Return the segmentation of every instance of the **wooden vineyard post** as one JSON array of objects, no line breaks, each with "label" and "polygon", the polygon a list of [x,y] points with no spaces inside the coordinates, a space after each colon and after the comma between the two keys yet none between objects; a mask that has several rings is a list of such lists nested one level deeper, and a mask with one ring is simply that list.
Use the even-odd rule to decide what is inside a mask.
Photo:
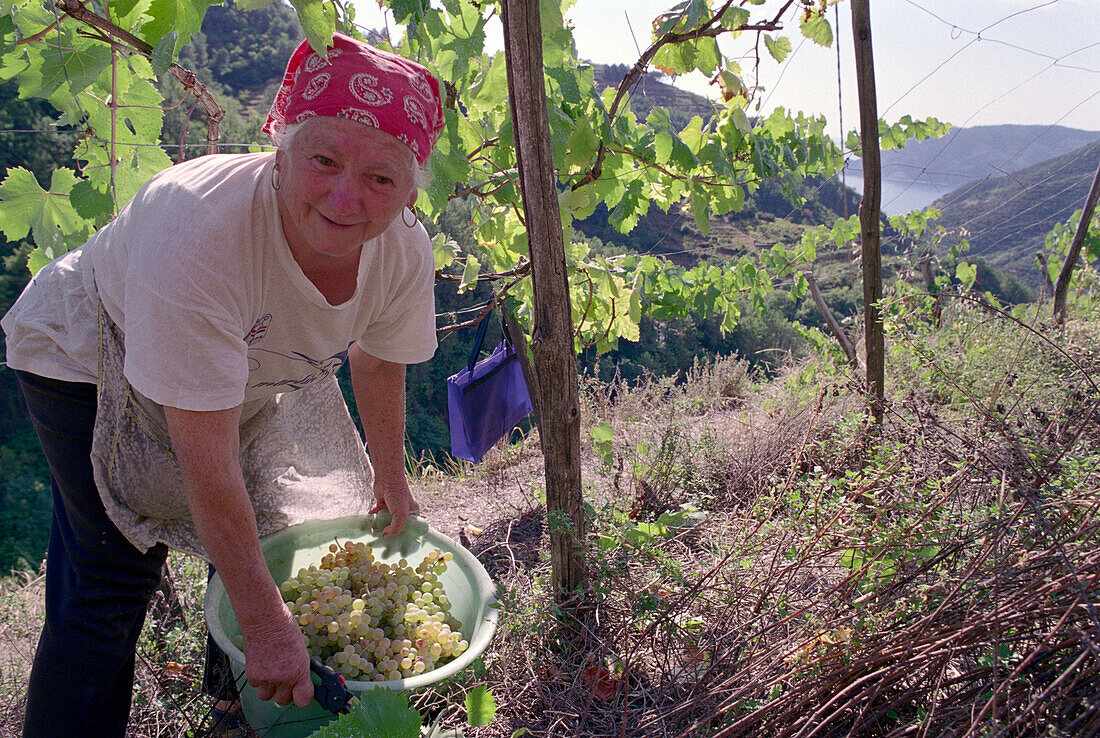
[{"label": "wooden vineyard post", "polygon": [[1053,317],[1055,325],[1062,325],[1066,319],[1065,315],[1069,288],[1073,270],[1079,258],[1094,213],[1100,196],[1100,163],[1096,172],[1084,205],[1082,214],[1065,260],[1063,264],[1053,290]]},{"label": "wooden vineyard post", "polygon": [[555,179],[543,75],[542,34],[538,0],[505,0],[503,6],[504,40],[509,95],[521,193],[532,266],[532,282],[535,312],[531,348],[537,380],[539,432],[544,458],[553,585],[556,599],[563,604],[587,584],[583,556],[584,520],[581,486],[579,393],[567,268]]},{"label": "wooden vineyard post", "polygon": [[861,255],[864,299],[867,390],[871,398],[872,410],[876,423],[881,424],[884,414],[884,397],[885,360],[884,329],[878,303],[882,296],[882,279],[880,237],[881,171],[877,106],[869,10],[869,0],[852,0],[852,19],[860,115],[861,146],[864,177],[863,197],[859,209],[861,236]]}]

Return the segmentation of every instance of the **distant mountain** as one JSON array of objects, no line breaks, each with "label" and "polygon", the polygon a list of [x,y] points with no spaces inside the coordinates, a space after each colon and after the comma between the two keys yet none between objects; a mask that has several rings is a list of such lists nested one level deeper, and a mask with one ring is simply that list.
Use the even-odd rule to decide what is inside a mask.
[{"label": "distant mountain", "polygon": [[[1100,139],[1100,132],[1075,129],[1057,126],[1015,125],[997,125],[955,129],[949,134],[941,138],[909,143],[905,147],[881,152],[883,179],[923,183],[950,188],[962,187],[989,178],[996,178],[1069,153]],[[848,167],[855,173],[862,173],[862,161],[854,160]]]},{"label": "distant mountain", "polygon": [[[669,109],[671,121],[676,128],[682,129],[696,114],[706,120],[712,115],[715,109],[712,103],[703,96],[680,89],[669,83],[664,75],[653,72],[648,72],[638,80],[629,94],[630,108],[640,120],[644,120],[655,106]],[[611,86],[617,89],[632,68],[626,65],[593,65],[598,90]]]},{"label": "distant mountain", "polygon": [[984,178],[953,191],[932,203],[943,211],[938,224],[950,229],[965,229],[971,246],[969,254],[982,257],[991,265],[1014,274],[1031,287],[1037,286],[1040,279],[1034,255],[1043,248],[1045,236],[1056,224],[1063,222],[1074,212],[1082,207],[1100,159],[1100,134],[1093,134],[1093,142],[1072,152],[1003,176]]}]

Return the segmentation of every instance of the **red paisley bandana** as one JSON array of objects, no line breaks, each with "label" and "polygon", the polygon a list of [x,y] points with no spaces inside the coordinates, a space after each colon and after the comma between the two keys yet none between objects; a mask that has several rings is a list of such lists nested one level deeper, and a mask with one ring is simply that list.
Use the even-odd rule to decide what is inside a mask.
[{"label": "red paisley bandana", "polygon": [[419,64],[338,33],[329,48],[327,60],[317,55],[305,40],[292,55],[262,131],[270,134],[315,116],[334,116],[353,120],[389,133],[403,142],[413,151],[421,167],[425,165],[443,126],[443,112],[438,80],[425,68]]}]

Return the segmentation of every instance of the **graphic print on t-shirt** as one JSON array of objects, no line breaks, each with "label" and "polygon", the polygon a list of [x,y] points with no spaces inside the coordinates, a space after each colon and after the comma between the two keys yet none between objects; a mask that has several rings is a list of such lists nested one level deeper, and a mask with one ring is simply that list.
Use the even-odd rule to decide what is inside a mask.
[{"label": "graphic print on t-shirt", "polygon": [[[265,366],[263,358],[257,354],[267,354],[266,358],[280,366],[280,375],[286,378],[274,381],[249,382],[249,387],[277,387],[284,391],[301,389],[334,375],[347,359],[353,341],[343,350],[327,358],[315,359],[299,352],[288,354],[253,347],[249,349],[248,360],[250,373],[270,368]],[[294,371],[301,372],[295,375]]]},{"label": "graphic print on t-shirt", "polygon": [[257,319],[248,333],[245,338],[246,343],[250,346],[261,339],[267,331],[269,325],[272,318],[271,314],[265,314]]}]

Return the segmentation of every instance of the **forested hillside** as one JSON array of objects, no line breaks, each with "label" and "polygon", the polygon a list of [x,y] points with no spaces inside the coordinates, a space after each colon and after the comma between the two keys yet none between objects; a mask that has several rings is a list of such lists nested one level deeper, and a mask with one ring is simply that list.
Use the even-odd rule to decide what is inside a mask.
[{"label": "forested hillside", "polygon": [[1039,285],[1041,276],[1036,266],[1036,252],[1044,249],[1046,235],[1056,225],[1064,222],[1076,211],[1081,209],[1100,160],[1100,139],[1077,150],[1008,175],[981,180],[955,190],[934,203],[943,213],[937,224],[963,234],[970,241],[970,255],[981,257],[994,267],[1013,274],[1033,288]]}]

